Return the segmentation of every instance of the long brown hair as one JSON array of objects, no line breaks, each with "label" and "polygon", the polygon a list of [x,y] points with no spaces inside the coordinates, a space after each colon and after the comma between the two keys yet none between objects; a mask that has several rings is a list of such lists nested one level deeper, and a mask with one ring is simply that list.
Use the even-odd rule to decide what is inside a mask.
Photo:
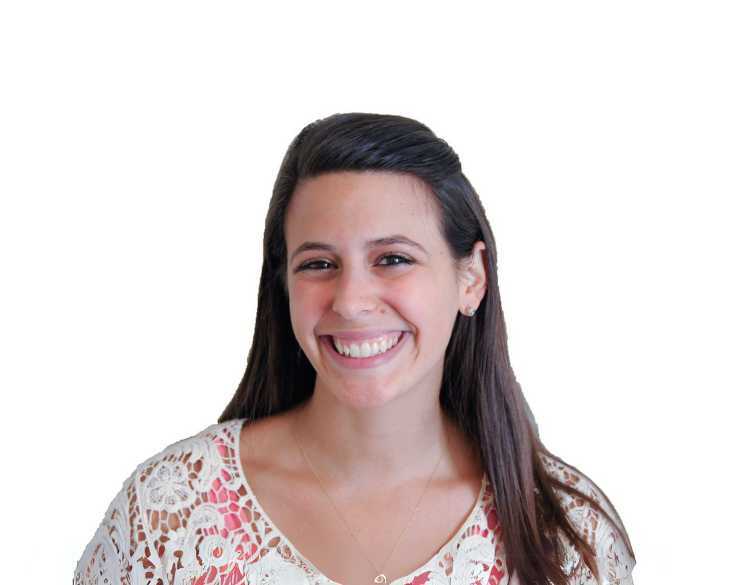
[{"label": "long brown hair", "polygon": [[486,245],[487,292],[473,318],[457,317],[446,352],[440,399],[441,407],[476,444],[494,493],[509,572],[515,571],[522,585],[566,584],[570,577],[562,570],[563,556],[558,532],[563,532],[599,581],[600,577],[593,548],[576,530],[565,513],[555,488],[586,501],[618,528],[632,556],[632,549],[623,525],[615,521],[593,498],[551,475],[544,464],[543,456],[565,463],[544,447],[509,361],[506,330],[498,287],[496,244],[480,198],[461,170],[460,160],[451,147],[422,123],[402,116],[359,113],[337,114],[316,121],[303,128],[289,146],[277,176],[266,219],[255,328],[245,372],[235,394],[219,418],[219,423],[238,418],[257,419],[291,409],[312,396],[316,375],[312,366],[303,356],[291,327],[286,276],[285,212],[298,181],[332,171],[378,170],[411,174],[428,184],[441,212],[441,231],[457,264],[470,255],[474,243],[481,239]]}]

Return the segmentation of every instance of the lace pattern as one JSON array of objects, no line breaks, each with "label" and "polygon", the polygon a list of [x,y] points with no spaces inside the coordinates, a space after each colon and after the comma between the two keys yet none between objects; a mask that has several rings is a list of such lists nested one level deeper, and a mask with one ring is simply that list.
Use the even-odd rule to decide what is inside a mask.
[{"label": "lace pattern", "polygon": [[[339,585],[320,573],[312,563],[301,555],[269,519],[248,487],[239,461],[239,436],[244,420],[238,419],[208,427],[197,435],[172,444],[141,464],[126,481],[108,508],[99,527],[78,561],[74,576],[74,585],[264,585],[268,584]],[[486,478],[475,508],[462,527],[426,564],[405,577],[393,581],[390,585],[509,585],[499,523],[492,492]],[[568,498],[567,509],[597,550],[605,580],[602,585],[633,585],[629,576],[633,565],[615,532],[582,502]],[[549,460],[553,472],[587,493],[599,497],[585,480]],[[573,585],[598,585],[587,568],[576,576]],[[567,564],[571,567],[578,557],[570,545]]]},{"label": "lace pattern", "polygon": [[148,584],[163,585],[165,582],[162,575],[160,558],[150,544],[140,511],[135,472],[123,484],[122,488],[110,504],[100,525],[78,561],[73,581],[74,585],[97,585]]},{"label": "lace pattern", "polygon": [[[557,495],[561,497],[562,505],[570,520],[583,538],[592,545],[603,585],[633,585],[632,572],[635,562],[628,551],[623,538],[615,527],[601,514],[581,498],[572,495],[562,490],[556,490]],[[609,501],[598,491],[589,479],[557,461],[545,456],[541,456],[550,474],[567,485],[574,487],[595,501],[617,522],[622,524],[610,505]],[[570,575],[582,556],[564,534],[560,534],[566,554],[566,561],[563,566],[565,573]],[[570,585],[584,585],[597,583],[590,569],[582,561],[580,570],[573,575]]]}]

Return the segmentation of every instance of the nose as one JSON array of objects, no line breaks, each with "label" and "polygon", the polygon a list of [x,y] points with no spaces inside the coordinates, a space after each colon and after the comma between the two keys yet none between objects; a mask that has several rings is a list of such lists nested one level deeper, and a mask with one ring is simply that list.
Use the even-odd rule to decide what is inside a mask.
[{"label": "nose", "polygon": [[337,278],[334,291],[332,310],[341,315],[345,321],[352,321],[364,313],[371,313],[378,307],[374,289],[375,285],[367,271],[346,267]]}]

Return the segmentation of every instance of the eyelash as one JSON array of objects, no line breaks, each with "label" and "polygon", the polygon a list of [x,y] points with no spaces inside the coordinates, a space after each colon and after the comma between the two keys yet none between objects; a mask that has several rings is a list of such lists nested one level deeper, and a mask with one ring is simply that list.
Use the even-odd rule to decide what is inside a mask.
[{"label": "eyelash", "polygon": [[[395,267],[404,264],[410,265],[415,263],[413,260],[405,256],[398,254],[386,254],[379,259],[379,261],[385,258],[398,258],[403,261],[399,263],[387,264],[381,265],[384,267]],[[326,269],[321,269],[307,268],[313,264],[324,263],[331,263],[326,260],[314,260],[305,263],[298,268],[297,272],[302,270],[322,272]]]}]

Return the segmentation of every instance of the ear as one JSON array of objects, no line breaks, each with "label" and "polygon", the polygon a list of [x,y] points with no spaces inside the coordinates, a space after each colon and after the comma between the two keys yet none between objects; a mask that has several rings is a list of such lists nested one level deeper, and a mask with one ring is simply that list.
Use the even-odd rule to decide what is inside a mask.
[{"label": "ear", "polygon": [[459,311],[466,315],[471,316],[469,311],[474,312],[482,301],[487,289],[487,279],[486,264],[484,253],[486,246],[483,241],[478,240],[474,245],[470,256],[462,260],[462,266],[460,272]]}]

